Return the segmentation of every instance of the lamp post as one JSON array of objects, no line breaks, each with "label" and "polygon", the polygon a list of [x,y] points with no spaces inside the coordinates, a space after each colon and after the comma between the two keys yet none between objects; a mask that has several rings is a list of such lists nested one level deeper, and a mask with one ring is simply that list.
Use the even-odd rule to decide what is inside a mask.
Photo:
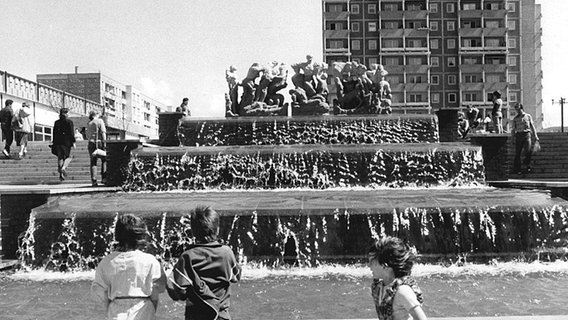
[{"label": "lamp post", "polygon": [[[566,101],[566,99],[562,97],[561,97],[559,101],[556,101],[556,103],[560,104],[561,108],[561,132],[564,132],[564,112],[563,110],[564,104]],[[555,100],[553,99],[552,98],[552,102],[553,106],[555,104]]]}]

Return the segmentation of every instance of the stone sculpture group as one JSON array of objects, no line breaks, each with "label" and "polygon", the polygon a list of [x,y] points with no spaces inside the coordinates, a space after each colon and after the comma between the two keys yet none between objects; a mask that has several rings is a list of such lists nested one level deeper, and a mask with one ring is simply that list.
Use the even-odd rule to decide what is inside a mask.
[{"label": "stone sculpture group", "polygon": [[[287,87],[288,68],[285,63],[274,61],[267,64],[253,63],[249,69],[245,78],[239,82],[236,67],[230,66],[226,73],[226,78],[228,85],[228,92],[226,96],[226,117],[288,115],[289,106],[292,115],[358,114],[387,114],[391,112],[391,102],[392,96],[390,86],[385,78],[388,73],[381,64],[372,64],[369,70],[365,65],[355,62],[334,62],[330,66],[322,62],[314,62],[312,55],[307,55],[305,62],[295,63],[290,66],[295,74],[290,78],[294,87],[289,90],[291,104],[284,102],[284,95],[278,92]],[[328,80],[331,76],[335,85],[337,98],[333,99],[331,106],[328,101],[329,97]],[[239,87],[243,89],[239,100]]]}]

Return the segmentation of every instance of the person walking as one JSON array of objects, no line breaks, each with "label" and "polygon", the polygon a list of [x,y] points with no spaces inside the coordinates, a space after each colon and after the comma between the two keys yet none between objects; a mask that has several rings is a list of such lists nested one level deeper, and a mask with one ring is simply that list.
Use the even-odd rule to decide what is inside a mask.
[{"label": "person walking", "polygon": [[89,113],[89,117],[90,121],[87,126],[87,130],[88,150],[90,158],[90,170],[92,185],[94,187],[98,186],[96,171],[97,171],[97,164],[99,157],[101,160],[101,176],[103,185],[106,181],[106,156],[101,155],[102,152],[94,153],[98,150],[105,151],[106,131],[106,127],[103,120],[100,117],[98,112],[92,109]]},{"label": "person walking", "polygon": [[61,108],[59,119],[55,121],[53,131],[53,152],[57,155],[58,161],[58,169],[60,181],[66,180],[67,174],[67,169],[72,159],[70,156],[70,152],[71,148],[75,148],[76,139],[74,133],[75,131],[73,122],[68,117],[69,110],[66,108]]},{"label": "person walking", "polygon": [[14,139],[14,133],[11,127],[12,120],[14,113],[12,108],[13,100],[9,99],[5,101],[5,106],[0,112],[0,125],[2,133],[2,140],[5,140],[5,146],[2,153],[6,158],[10,158],[10,149]]},{"label": "person walking", "polygon": [[27,102],[23,102],[22,106],[12,119],[12,128],[15,134],[16,145],[20,147],[19,160],[23,159],[27,154],[28,136],[32,131],[32,126],[30,118],[31,112],[31,108]]},{"label": "person walking", "polygon": [[[516,103],[515,108],[517,115],[513,118],[512,125],[512,136],[515,147],[515,154],[513,172],[519,174],[532,172],[530,164],[532,155],[532,139],[531,132],[534,136],[536,141],[540,141],[536,131],[531,115],[525,112],[522,104]],[[523,151],[525,155],[523,163],[526,169],[523,171],[521,167],[521,158]]]}]

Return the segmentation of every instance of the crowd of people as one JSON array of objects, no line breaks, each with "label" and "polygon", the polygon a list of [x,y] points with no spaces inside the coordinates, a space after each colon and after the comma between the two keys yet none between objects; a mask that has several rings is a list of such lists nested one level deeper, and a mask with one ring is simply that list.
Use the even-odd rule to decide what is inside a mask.
[{"label": "crowd of people", "polygon": [[[241,268],[231,248],[223,243],[219,237],[220,225],[220,216],[212,207],[198,206],[190,212],[189,219],[194,242],[179,258],[172,269],[161,263],[151,254],[144,252],[147,246],[148,230],[142,218],[132,214],[125,214],[119,217],[116,223],[115,232],[116,249],[101,260],[96,269],[91,288],[92,297],[104,308],[108,319],[147,320],[155,319],[161,292],[167,292],[172,300],[185,302],[185,319],[214,320],[231,320],[230,309],[231,284],[241,280]],[[368,252],[369,265],[372,275],[370,304],[373,300],[378,319],[410,319],[423,320],[427,318],[422,308],[423,294],[416,281],[411,275],[415,254],[409,245],[399,238],[387,236],[374,241]]]},{"label": "crowd of people", "polygon": [[[81,140],[88,140],[88,149],[90,157],[90,165],[91,181],[93,186],[98,186],[97,175],[97,165],[99,158],[101,161],[101,169],[102,183],[105,184],[106,172],[106,159],[105,142],[107,138],[105,125],[98,112],[93,110],[89,112],[89,121],[88,126],[80,130],[74,127],[74,123],[69,118],[69,109],[64,107],[59,110],[59,119],[53,124],[51,152],[57,157],[58,161],[57,169],[60,181],[64,181],[68,174],[67,170],[72,160],[71,152],[76,146],[76,141]],[[19,152],[15,160],[23,160],[28,155],[28,138],[34,127],[29,116],[33,113],[28,102],[22,102],[20,109],[14,110],[14,101],[9,99],[5,101],[5,106],[0,111],[0,127],[2,131],[2,139],[5,143],[2,153],[5,158],[12,159],[11,148],[14,141],[19,148]]]}]

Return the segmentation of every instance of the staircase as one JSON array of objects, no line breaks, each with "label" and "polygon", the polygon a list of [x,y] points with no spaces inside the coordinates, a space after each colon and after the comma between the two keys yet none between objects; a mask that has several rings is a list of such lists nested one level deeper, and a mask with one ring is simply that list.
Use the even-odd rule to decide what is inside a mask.
[{"label": "staircase", "polygon": [[[76,148],[71,150],[71,156],[73,159],[67,170],[67,178],[62,183],[59,179],[59,174],[57,170],[57,158],[52,154],[49,145],[52,143],[48,141],[30,141],[27,148],[28,152],[24,159],[18,160],[18,153],[20,148],[13,144],[11,148],[11,159],[7,159],[0,153],[0,185],[19,185],[42,184],[70,184],[91,183],[89,167],[90,167],[90,161],[87,149],[87,141],[77,141]],[[100,160],[98,166],[98,179],[100,183]],[[0,149],[3,149],[4,143],[0,143]]]}]

